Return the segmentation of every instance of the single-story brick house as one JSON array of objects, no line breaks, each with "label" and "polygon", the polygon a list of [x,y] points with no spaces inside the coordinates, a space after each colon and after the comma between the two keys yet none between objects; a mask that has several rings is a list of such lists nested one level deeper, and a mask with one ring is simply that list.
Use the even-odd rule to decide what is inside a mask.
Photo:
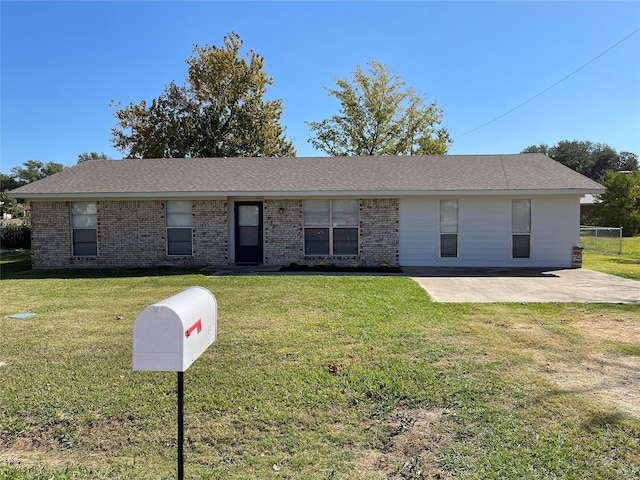
[{"label": "single-story brick house", "polygon": [[84,266],[146,267],[161,266],[198,266],[254,263],[270,265],[309,264],[416,266],[566,267],[579,266],[573,254],[579,244],[580,196],[604,192],[604,187],[541,154],[504,155],[381,156],[377,157],[131,159],[88,161],[10,192],[12,197],[29,199],[31,207],[33,268]]}]

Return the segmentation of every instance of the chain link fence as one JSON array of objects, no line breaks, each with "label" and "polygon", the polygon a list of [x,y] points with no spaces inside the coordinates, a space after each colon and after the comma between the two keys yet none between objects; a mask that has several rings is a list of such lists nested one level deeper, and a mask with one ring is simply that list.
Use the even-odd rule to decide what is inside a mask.
[{"label": "chain link fence", "polygon": [[622,254],[622,227],[608,227],[580,226],[580,245],[584,248],[588,250],[604,253],[618,254]]}]

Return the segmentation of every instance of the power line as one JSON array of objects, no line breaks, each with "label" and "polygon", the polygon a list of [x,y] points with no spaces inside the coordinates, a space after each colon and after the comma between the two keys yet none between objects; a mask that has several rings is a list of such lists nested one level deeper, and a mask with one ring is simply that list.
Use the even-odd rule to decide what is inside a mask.
[{"label": "power line", "polygon": [[569,78],[595,61],[619,45],[632,36],[640,31],[640,26],[638,28],[584,64],[575,70],[525,101],[514,107],[504,113],[481,125],[456,136],[452,138],[458,138],[478,130],[502,118],[529,103]]}]

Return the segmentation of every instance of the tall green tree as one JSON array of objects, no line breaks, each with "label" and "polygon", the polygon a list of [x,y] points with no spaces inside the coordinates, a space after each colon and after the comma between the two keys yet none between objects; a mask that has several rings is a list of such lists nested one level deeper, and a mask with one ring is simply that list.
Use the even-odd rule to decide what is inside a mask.
[{"label": "tall green tree", "polygon": [[103,152],[99,154],[96,152],[85,152],[80,154],[79,153],[77,160],[77,164],[92,160],[106,160],[111,159]]},{"label": "tall green tree", "polygon": [[[10,174],[0,173],[0,213],[10,213],[14,215],[18,213],[17,206],[18,200],[9,198],[8,199],[7,192],[26,184],[33,182],[62,171],[66,166],[53,162],[45,162],[34,160],[28,160],[20,167],[13,167]],[[19,199],[20,203],[24,200]]]},{"label": "tall green tree", "polygon": [[550,155],[549,150],[550,149],[549,145],[542,143],[543,144],[527,146],[523,151],[522,149],[521,153],[541,153],[548,156]]},{"label": "tall green tree", "polygon": [[0,190],[4,191],[7,190],[12,190],[22,185],[14,178],[8,174],[0,173]]},{"label": "tall green tree", "polygon": [[622,226],[624,236],[631,236],[640,234],[640,171],[625,173],[609,171],[599,180],[607,189],[604,194],[599,195],[592,211],[592,219],[597,225],[606,226]]},{"label": "tall green tree", "polygon": [[8,213],[12,215],[16,215],[17,211],[17,203],[16,199],[8,198],[7,192],[16,188],[21,185],[12,177],[4,173],[0,173],[0,218],[4,213]]},{"label": "tall green tree", "polygon": [[618,157],[619,163],[619,171],[637,171],[640,169],[638,161],[638,155],[631,152],[624,151],[619,153]]},{"label": "tall green tree", "polygon": [[27,160],[22,167],[16,167],[12,168],[10,176],[17,182],[18,186],[24,185],[41,179],[59,172],[63,170],[65,166],[61,164],[53,162],[49,162],[45,163],[37,160]]},{"label": "tall green tree", "polygon": [[361,67],[357,66],[350,79],[340,78],[336,80],[337,89],[326,88],[328,92],[340,102],[340,109],[338,114],[321,121],[306,121],[314,137],[308,140],[315,148],[333,156],[404,155],[443,154],[447,152],[452,140],[445,128],[440,126],[444,113],[437,105],[437,100],[425,105],[423,96],[419,95],[397,75],[392,74],[386,66],[378,61],[368,62],[369,72],[364,72]]},{"label": "tall green tree", "polygon": [[187,59],[188,71],[185,86],[180,86],[172,82],[165,86],[164,92],[149,104],[144,101],[114,111],[118,122],[112,129],[112,142],[127,158],[224,157],[250,157],[261,156],[276,157],[297,155],[293,145],[285,136],[283,127],[280,123],[283,110],[282,100],[265,100],[266,89],[274,80],[264,72],[264,59],[251,50],[244,58],[239,55],[244,42],[233,32],[224,38],[223,47],[194,45],[194,54]]},{"label": "tall green tree", "polygon": [[629,152],[618,152],[607,144],[584,141],[573,141],[563,140],[550,147],[546,144],[528,146],[522,153],[542,153],[570,168],[597,181],[608,171],[629,171],[638,170],[638,164],[637,155]]}]

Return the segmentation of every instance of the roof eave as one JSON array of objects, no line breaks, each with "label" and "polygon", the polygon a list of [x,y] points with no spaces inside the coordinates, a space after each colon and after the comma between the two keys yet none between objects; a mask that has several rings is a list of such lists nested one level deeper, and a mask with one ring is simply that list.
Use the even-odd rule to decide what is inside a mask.
[{"label": "roof eave", "polygon": [[484,196],[491,195],[495,196],[522,195],[569,195],[600,194],[605,191],[604,187],[599,188],[570,188],[548,189],[520,189],[498,190],[417,190],[405,191],[401,190],[391,191],[355,191],[349,190],[337,191],[242,191],[208,192],[185,191],[175,192],[85,192],[63,193],[8,193],[8,198],[25,198],[29,200],[39,200],[120,199],[154,199],[191,198],[265,197],[274,197],[278,198],[289,197],[293,198],[314,197],[393,197],[418,196]]}]

